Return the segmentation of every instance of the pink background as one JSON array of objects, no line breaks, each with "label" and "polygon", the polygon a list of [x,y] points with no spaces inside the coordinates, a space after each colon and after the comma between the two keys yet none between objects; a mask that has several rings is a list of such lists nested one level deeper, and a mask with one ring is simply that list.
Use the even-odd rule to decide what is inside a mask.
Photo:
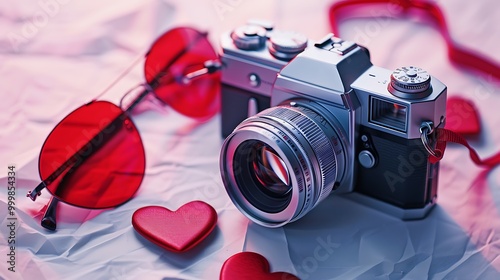
[{"label": "pink background", "polygon": [[[120,1],[47,0],[35,1],[22,0],[0,2],[0,164],[0,222],[0,277],[7,279],[135,279],[143,275],[147,279],[217,279],[223,260],[240,251],[257,251],[270,261],[273,271],[287,271],[306,279],[393,279],[444,279],[498,278],[500,243],[500,169],[484,172],[469,160],[466,149],[450,145],[442,162],[439,189],[439,204],[426,220],[404,222],[338,197],[330,197],[302,220],[280,229],[266,229],[252,224],[232,205],[223,188],[217,167],[220,145],[220,115],[204,123],[198,123],[183,116],[151,99],[143,103],[133,117],[145,145],[147,161],[146,176],[136,197],[124,205],[108,211],[94,211],[74,208],[66,205],[59,208],[58,231],[53,234],[40,227],[41,210],[50,197],[46,192],[33,204],[24,194],[39,183],[37,167],[38,153],[45,138],[58,121],[75,108],[97,96],[138,57],[143,55],[155,38],[171,27],[185,25],[209,31],[212,43],[217,49],[219,35],[252,18],[272,19],[278,28],[299,31],[315,41],[329,32],[327,12],[332,0],[292,1],[207,0],[203,1],[134,0]],[[483,157],[500,150],[500,113],[500,84],[487,75],[480,75],[455,66],[448,61],[444,42],[436,30],[416,20],[383,20],[357,19],[341,24],[342,38],[358,41],[370,49],[373,64],[390,69],[403,65],[419,65],[448,85],[448,96],[460,95],[472,100],[480,112],[483,134],[469,140]],[[174,209],[194,199],[205,200],[218,211],[219,221],[214,233],[196,249],[181,255],[167,252],[143,239],[132,228],[130,220],[134,210],[147,205],[160,205]],[[447,18],[451,34],[456,42],[500,62],[499,43],[500,10],[496,0],[458,1],[437,1]],[[14,163],[17,171],[17,192],[16,273],[6,271],[7,247],[7,167]],[[116,102],[131,87],[143,81],[142,62],[100,98]],[[335,245],[325,260],[315,259],[314,250],[326,240]]]}]

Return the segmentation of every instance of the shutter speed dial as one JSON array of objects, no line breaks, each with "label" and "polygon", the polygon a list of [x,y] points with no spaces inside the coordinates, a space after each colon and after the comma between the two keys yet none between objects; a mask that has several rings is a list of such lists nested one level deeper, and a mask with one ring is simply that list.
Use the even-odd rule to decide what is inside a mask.
[{"label": "shutter speed dial", "polygon": [[427,71],[417,67],[413,66],[406,67],[402,67],[398,68],[392,73],[391,78],[391,82],[389,86],[389,91],[394,95],[401,98],[410,99],[424,98],[430,94],[430,84],[431,78]]},{"label": "shutter speed dial", "polygon": [[304,35],[296,32],[286,31],[274,31],[270,36],[269,52],[276,58],[288,61],[295,57],[295,56],[306,49],[308,40]]}]

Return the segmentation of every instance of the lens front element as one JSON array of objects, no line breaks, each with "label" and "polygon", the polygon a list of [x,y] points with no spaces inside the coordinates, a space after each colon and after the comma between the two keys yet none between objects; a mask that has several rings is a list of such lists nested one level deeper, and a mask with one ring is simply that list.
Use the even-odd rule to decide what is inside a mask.
[{"label": "lens front element", "polygon": [[287,194],[291,189],[288,170],[284,162],[271,147],[264,144],[259,147],[259,149],[253,163],[254,172],[259,182],[263,187],[263,189],[269,191],[270,195],[282,196]]},{"label": "lens front element", "polygon": [[236,149],[234,156],[235,163],[231,171],[234,176],[235,181],[237,182],[243,199],[259,210],[266,213],[278,213],[284,210],[290,202],[291,194],[290,178],[286,164],[272,147],[259,140],[248,140],[242,142]]}]

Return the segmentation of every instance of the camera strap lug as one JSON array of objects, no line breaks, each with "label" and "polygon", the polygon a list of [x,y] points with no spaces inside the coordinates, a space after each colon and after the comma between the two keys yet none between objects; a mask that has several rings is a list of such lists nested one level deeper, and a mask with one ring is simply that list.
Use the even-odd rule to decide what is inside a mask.
[{"label": "camera strap lug", "polygon": [[433,148],[430,142],[429,136],[431,136],[434,132],[435,128],[434,127],[434,123],[430,121],[425,121],[421,123],[420,132],[421,136],[420,136],[422,143],[424,147],[431,157],[438,158],[440,157],[439,153]]}]

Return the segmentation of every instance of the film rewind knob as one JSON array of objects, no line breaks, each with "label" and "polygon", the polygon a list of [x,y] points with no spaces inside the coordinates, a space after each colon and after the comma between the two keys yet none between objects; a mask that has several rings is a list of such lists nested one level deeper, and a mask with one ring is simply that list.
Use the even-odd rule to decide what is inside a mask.
[{"label": "film rewind knob", "polygon": [[254,25],[244,25],[234,30],[231,34],[231,38],[236,47],[243,50],[258,50],[264,46],[267,39],[267,33],[266,29],[260,26]]}]

